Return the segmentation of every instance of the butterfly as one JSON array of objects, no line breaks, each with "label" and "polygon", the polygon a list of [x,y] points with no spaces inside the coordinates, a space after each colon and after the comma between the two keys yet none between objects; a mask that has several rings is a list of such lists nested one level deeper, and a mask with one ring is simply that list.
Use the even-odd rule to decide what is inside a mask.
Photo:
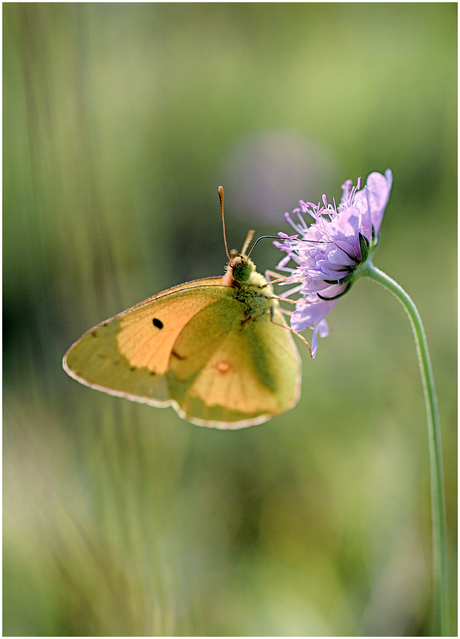
[{"label": "butterfly", "polygon": [[[300,394],[301,360],[270,283],[259,273],[246,251],[252,237],[251,231],[241,252],[227,250],[224,223],[224,239],[228,260],[224,276],[201,279],[179,285],[153,296],[92,328],[70,347],[63,360],[63,367],[70,376],[93,389],[158,407],[172,406],[182,418],[195,424],[223,429],[235,429],[262,423],[291,409],[298,401]],[[223,217],[223,189],[219,186],[219,192]]]}]

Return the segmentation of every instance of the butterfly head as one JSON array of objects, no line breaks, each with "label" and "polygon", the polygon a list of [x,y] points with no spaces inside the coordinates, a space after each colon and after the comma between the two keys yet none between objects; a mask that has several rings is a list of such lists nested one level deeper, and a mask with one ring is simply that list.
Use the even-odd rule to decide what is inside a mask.
[{"label": "butterfly head", "polygon": [[233,277],[237,282],[242,283],[246,282],[250,279],[251,275],[255,270],[255,266],[251,260],[245,256],[237,256],[231,260],[230,265],[232,272]]},{"label": "butterfly head", "polygon": [[256,272],[256,268],[253,262],[247,257],[245,255],[237,254],[238,255],[232,256],[226,268],[226,272],[223,279],[223,284],[230,286],[237,286],[241,284],[248,283],[250,280],[252,275]]}]

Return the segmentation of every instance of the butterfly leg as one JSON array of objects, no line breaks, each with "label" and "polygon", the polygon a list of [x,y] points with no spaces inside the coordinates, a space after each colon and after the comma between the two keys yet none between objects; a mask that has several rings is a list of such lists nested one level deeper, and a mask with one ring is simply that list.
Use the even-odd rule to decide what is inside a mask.
[{"label": "butterfly leg", "polygon": [[[268,285],[274,283],[287,281],[288,278],[279,278],[279,274],[275,272],[270,270],[265,270],[265,276],[268,281],[267,283]],[[285,302],[290,303],[295,305],[297,303],[296,300],[292,300],[286,297],[272,296],[272,299],[276,299],[281,302]],[[292,315],[292,312],[280,307],[281,312],[286,315]],[[279,279],[274,280],[270,280],[270,276],[274,276]]]},{"label": "butterfly leg", "polygon": [[[289,278],[282,276],[281,277],[279,273],[269,270],[265,270],[265,277],[267,281],[267,285],[270,285],[274,283],[286,282]],[[271,277],[272,277],[276,278],[272,280]]]},{"label": "butterfly leg", "polygon": [[312,356],[311,348],[309,344],[301,334],[295,331],[295,330],[288,326],[275,322],[273,318],[274,316],[274,309],[272,306],[270,309],[270,321],[275,325],[285,329],[289,331],[298,337],[307,346],[310,353],[310,356]]}]

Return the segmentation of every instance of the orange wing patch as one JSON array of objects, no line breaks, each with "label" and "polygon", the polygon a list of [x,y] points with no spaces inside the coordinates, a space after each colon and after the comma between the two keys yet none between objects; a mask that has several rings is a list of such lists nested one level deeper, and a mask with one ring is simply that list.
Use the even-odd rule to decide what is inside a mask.
[{"label": "orange wing patch", "polygon": [[212,291],[213,286],[209,291],[201,293],[194,291],[193,295],[176,295],[158,300],[127,313],[120,323],[120,330],[117,336],[118,348],[132,366],[137,368],[146,367],[149,371],[159,375],[165,374],[169,367],[170,356],[178,336],[189,321],[193,317],[204,308],[216,301],[216,291]]}]

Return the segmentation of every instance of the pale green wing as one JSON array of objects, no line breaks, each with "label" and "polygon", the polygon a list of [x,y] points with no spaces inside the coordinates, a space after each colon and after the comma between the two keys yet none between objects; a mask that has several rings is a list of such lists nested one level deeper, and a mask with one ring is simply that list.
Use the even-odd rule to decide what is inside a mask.
[{"label": "pale green wing", "polygon": [[[263,422],[290,409],[297,403],[300,393],[301,364],[297,349],[288,330],[271,322],[269,310],[254,319],[244,319],[244,306],[234,298],[218,300],[204,309],[190,320],[176,341],[168,375],[172,398],[177,402],[180,414],[185,418],[198,424],[223,428],[239,428]],[[274,321],[279,324],[285,324],[281,314],[275,306]]]}]

